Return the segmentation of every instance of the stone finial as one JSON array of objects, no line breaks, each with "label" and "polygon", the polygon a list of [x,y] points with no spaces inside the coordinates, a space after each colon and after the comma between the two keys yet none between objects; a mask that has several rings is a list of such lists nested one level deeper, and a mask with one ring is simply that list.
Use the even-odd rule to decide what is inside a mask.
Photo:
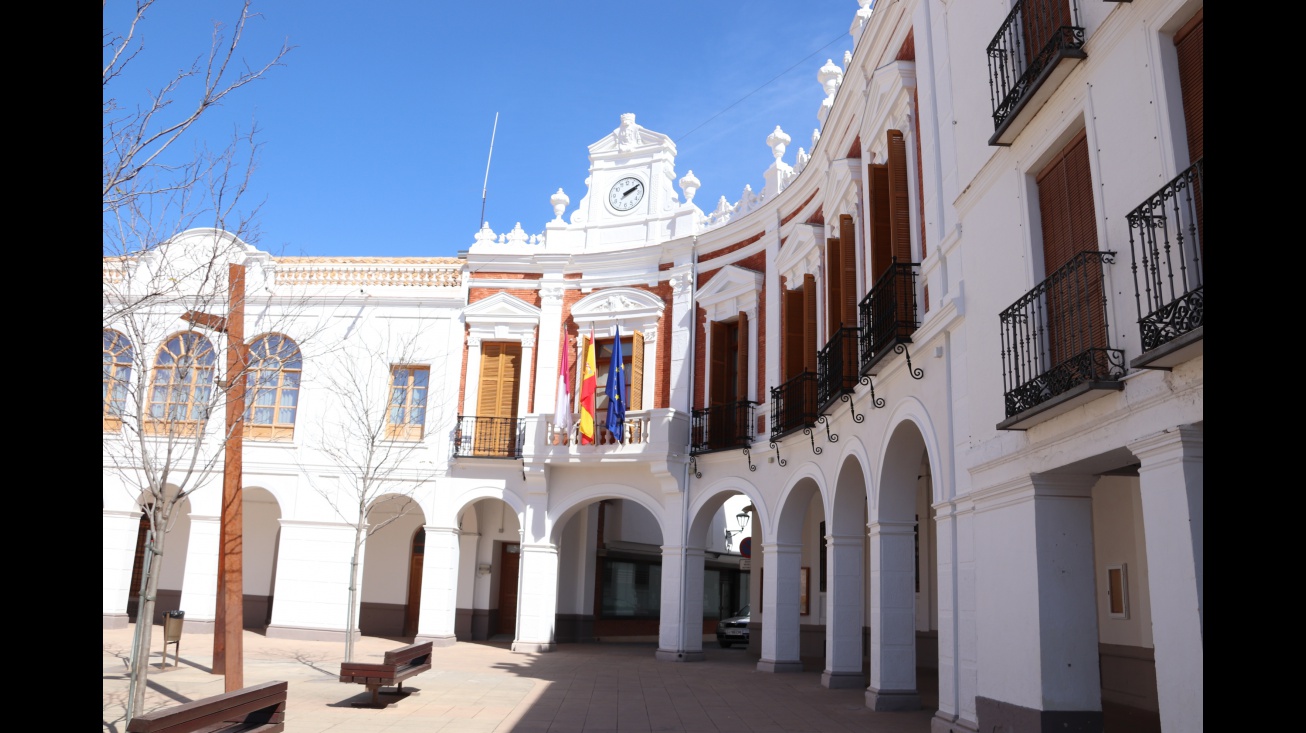
[{"label": "stone finial", "polygon": [[814,150],[820,138],[820,132],[819,128],[814,128],[811,139],[811,145]]},{"label": "stone finial", "polygon": [[483,222],[481,228],[476,234],[474,238],[477,243],[490,243],[494,242],[496,236],[489,226],[488,222]]},{"label": "stone finial", "polygon": [[854,25],[858,32],[865,28],[872,14],[873,8],[873,0],[857,0],[860,8],[856,13]]},{"label": "stone finial", "polygon": [[517,222],[513,229],[506,235],[506,242],[510,244],[526,244],[528,240],[528,236],[522,228],[520,222]]},{"label": "stone finial", "polygon": [[821,67],[818,72],[818,80],[822,87],[828,97],[832,97],[836,91],[842,80],[843,73],[843,69],[833,63],[832,59],[827,59],[826,64]]},{"label": "stone finial", "polygon": [[552,204],[555,215],[555,221],[562,221],[562,215],[570,200],[561,187],[550,198],[550,203]]},{"label": "stone finial", "polygon": [[700,187],[700,181],[696,178],[691,169],[686,175],[679,180],[679,183],[686,199],[686,204],[692,204],[693,199],[696,192]]},{"label": "stone finial", "polygon": [[852,59],[852,50],[846,50],[843,57],[843,64],[845,68],[849,67]]},{"label": "stone finial", "polygon": [[775,129],[766,139],[767,146],[771,147],[773,156],[778,164],[783,155],[787,145],[792,139],[789,135],[783,132],[780,126],[777,125]]}]

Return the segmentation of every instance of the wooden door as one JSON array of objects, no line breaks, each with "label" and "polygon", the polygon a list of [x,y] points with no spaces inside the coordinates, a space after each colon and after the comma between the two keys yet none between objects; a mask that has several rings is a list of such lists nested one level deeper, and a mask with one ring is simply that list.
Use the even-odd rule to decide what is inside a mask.
[{"label": "wooden door", "polygon": [[499,585],[498,626],[496,633],[512,635],[515,640],[518,599],[518,580],[520,561],[520,543],[503,543],[501,547],[500,560]]},{"label": "wooden door", "polygon": [[477,420],[473,441],[474,455],[499,456],[510,456],[516,453],[516,425],[518,390],[521,379],[521,344],[509,342],[485,342],[482,346],[481,369],[477,408]]},{"label": "wooden door", "polygon": [[405,613],[404,636],[416,636],[419,616],[423,567],[425,530],[419,527],[414,534],[410,558],[407,601]]},{"label": "wooden door", "polygon": [[128,589],[127,614],[130,622],[136,623],[140,589],[144,565],[145,545],[150,525],[148,515],[143,511],[139,521],[138,534],[130,584]]}]

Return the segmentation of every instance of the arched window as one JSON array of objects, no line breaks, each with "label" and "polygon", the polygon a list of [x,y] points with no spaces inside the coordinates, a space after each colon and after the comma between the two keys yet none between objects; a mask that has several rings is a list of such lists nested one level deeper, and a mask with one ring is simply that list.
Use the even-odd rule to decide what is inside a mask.
[{"label": "arched window", "polygon": [[213,395],[216,354],[210,341],[199,333],[185,332],[172,337],[157,351],[150,394],[149,417],[153,432],[193,429],[209,417]]},{"label": "arched window", "polygon": [[281,334],[267,334],[249,345],[248,360],[245,425],[245,438],[261,440],[289,440],[293,438],[293,430],[296,416],[302,366],[302,357],[299,349],[293,340]]},{"label": "arched window", "polygon": [[119,430],[125,409],[128,386],[131,375],[131,367],[134,353],[130,341],[120,332],[106,328],[103,332],[103,373],[102,378],[103,428],[106,432]]}]

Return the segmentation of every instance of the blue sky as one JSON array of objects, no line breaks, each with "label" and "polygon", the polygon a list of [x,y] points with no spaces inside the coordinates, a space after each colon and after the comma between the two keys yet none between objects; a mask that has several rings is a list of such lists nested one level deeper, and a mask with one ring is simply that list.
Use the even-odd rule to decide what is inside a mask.
[{"label": "blue sky", "polygon": [[[262,0],[241,44],[240,55],[252,65],[270,60],[283,41],[295,46],[282,65],[209,112],[197,135],[221,144],[233,128],[258,123],[262,145],[248,200],[261,202],[257,246],[278,256],[451,256],[471,245],[479,224],[491,135],[498,112],[484,217],[496,234],[508,232],[518,221],[528,234],[540,233],[553,215],[549,197],[560,187],[570,196],[567,218],[585,193],[588,146],[618,127],[620,113],[634,112],[641,126],[671,136],[677,143],[676,177],[692,170],[702,184],[694,202],[709,212],[721,196],[736,202],[746,183],[759,191],[772,156],[764,140],[778,124],[792,139],[783,159],[792,165],[799,146],[808,149],[822,95],[816,72],[830,58],[838,65],[853,42],[848,30],[858,9],[857,0],[757,0],[742,2],[666,0],[657,3],[400,1],[361,3]],[[241,5],[235,0],[160,0],[137,31],[145,46],[116,92],[123,99],[170,76],[208,50],[213,20],[233,24]],[[112,0],[105,6],[105,29],[120,29],[128,4]]]}]

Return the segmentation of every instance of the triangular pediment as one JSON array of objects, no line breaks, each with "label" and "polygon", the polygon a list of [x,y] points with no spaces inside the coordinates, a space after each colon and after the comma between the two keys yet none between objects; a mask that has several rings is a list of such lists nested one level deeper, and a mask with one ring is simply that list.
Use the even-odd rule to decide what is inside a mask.
[{"label": "triangular pediment", "polygon": [[623,119],[621,125],[603,138],[589,146],[590,159],[652,154],[661,151],[668,151],[674,156],[676,151],[675,144],[668,135],[652,131],[635,123],[632,118],[629,123]]},{"label": "triangular pediment", "polygon": [[657,297],[645,291],[629,288],[610,288],[590,294],[576,303],[570,312],[577,321],[616,317],[630,317],[650,314],[657,315],[665,308],[665,304]]},{"label": "triangular pediment", "polygon": [[468,306],[464,311],[464,316],[467,323],[537,323],[540,317],[540,309],[511,295],[500,292]]},{"label": "triangular pediment", "polygon": [[763,286],[763,277],[762,273],[744,268],[736,265],[727,265],[713,275],[707,283],[699,289],[696,298],[700,303],[708,304],[729,298],[735,298],[749,292],[760,292]]}]

